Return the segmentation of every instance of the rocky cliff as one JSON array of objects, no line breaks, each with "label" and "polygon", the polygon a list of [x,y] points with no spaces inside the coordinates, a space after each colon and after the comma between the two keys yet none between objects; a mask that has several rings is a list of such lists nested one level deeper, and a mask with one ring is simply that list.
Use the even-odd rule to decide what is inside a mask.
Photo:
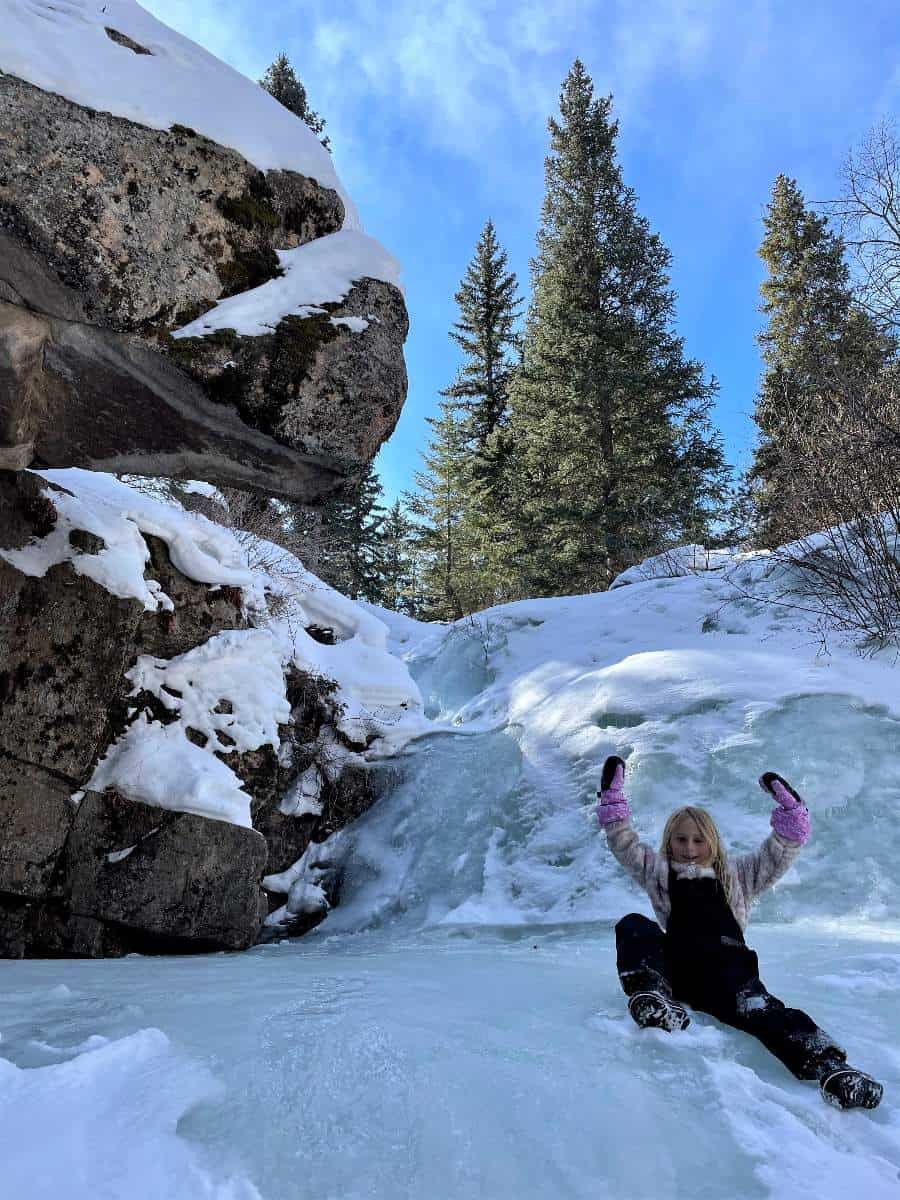
[{"label": "rocky cliff", "polygon": [[393,260],[359,229],[327,154],[304,126],[257,87],[154,20],[132,0],[116,3],[114,28],[98,5],[10,0],[0,55],[0,954],[15,956],[245,948],[262,936],[307,928],[326,911],[330,884],[315,867],[315,844],[366,808],[377,794],[368,754],[419,706],[415,687],[384,650],[384,628],[308,575],[295,559],[272,575],[225,526],[186,512],[177,499],[153,500],[100,471],[204,481],[312,503],[373,457],[396,423],[407,389],[402,347],[409,326]]},{"label": "rocky cliff", "polygon": [[[283,910],[266,935],[308,928],[322,918],[329,900],[310,848],[366,810],[380,790],[367,752],[401,720],[414,731],[419,698],[404,669],[383,650],[383,627],[286,558],[276,571],[248,567],[246,549],[229,530],[167,502],[81,472],[60,471],[45,479],[31,472],[0,472],[0,953],[5,956],[242,949],[259,939],[269,911]],[[293,910],[284,906],[299,878]]]},{"label": "rocky cliff", "polygon": [[[174,341],[171,334],[229,296],[249,296],[284,272],[282,255],[342,230],[347,216],[339,191],[293,169],[260,170],[237,151],[181,124],[159,130],[50,92],[8,72],[0,80],[0,467],[67,466],[206,479],[309,502],[334,487],[347,472],[370,461],[396,423],[407,391],[402,349],[409,323],[396,282],[367,276],[372,256],[361,255],[324,307],[291,296],[261,338],[232,327],[206,345],[203,337]],[[258,120],[288,118],[311,139],[304,126],[258,89],[267,102]],[[109,54],[134,59],[137,51],[97,27]]]}]

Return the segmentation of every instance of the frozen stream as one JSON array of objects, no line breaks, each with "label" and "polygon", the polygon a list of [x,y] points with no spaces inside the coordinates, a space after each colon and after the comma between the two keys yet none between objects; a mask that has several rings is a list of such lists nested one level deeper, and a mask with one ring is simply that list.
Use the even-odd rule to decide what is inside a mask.
[{"label": "frozen stream", "polygon": [[[854,1057],[882,1075],[889,1097],[876,1114],[840,1113],[822,1104],[812,1085],[796,1082],[752,1040],[701,1017],[678,1038],[634,1029],[615,981],[613,944],[609,928],[444,932],[389,939],[377,934],[314,939],[234,957],[6,965],[0,1016],[5,1056],[28,1072],[0,1072],[5,1195],[20,1197],[174,1198],[349,1198],[654,1197],[893,1197],[900,1186],[900,1143],[896,1099],[900,1091],[900,931],[879,939],[854,933],[764,927],[754,931],[770,988],[807,1006],[825,1026],[843,1034]],[[91,1050],[84,1043],[98,1036],[112,1040]]]},{"label": "frozen stream", "polygon": [[[21,1200],[507,1200],[805,1198],[887,1200],[900,1194],[900,901],[897,890],[900,723],[889,702],[897,674],[850,658],[835,671],[753,637],[699,636],[708,584],[691,578],[666,591],[644,584],[601,596],[511,606],[479,631],[439,634],[406,652],[432,714],[449,725],[412,746],[400,786],[330,847],[344,878],[342,903],[308,939],[232,956],[81,962],[4,962],[0,1017],[0,1131],[3,1194]],[[654,840],[665,813],[682,799],[709,803],[735,850],[758,844],[768,831],[768,805],[753,780],[763,766],[779,767],[807,792],[816,837],[775,892],[765,896],[747,933],[771,991],[808,1011],[886,1086],[885,1101],[875,1113],[835,1111],[749,1038],[700,1015],[683,1035],[637,1030],[629,1020],[615,974],[613,922],[622,912],[649,907],[611,861],[591,812],[598,763],[613,749],[626,755],[637,827]],[[642,652],[637,632],[670,649]]]}]

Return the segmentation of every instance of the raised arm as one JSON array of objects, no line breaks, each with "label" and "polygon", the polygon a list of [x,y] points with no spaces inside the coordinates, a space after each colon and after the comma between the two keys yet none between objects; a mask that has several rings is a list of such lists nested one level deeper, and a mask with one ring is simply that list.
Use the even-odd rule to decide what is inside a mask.
[{"label": "raised arm", "polygon": [[608,844],[616,859],[639,885],[646,887],[656,868],[657,854],[649,845],[641,842],[630,824],[631,816],[629,804],[623,790],[625,766],[624,761],[616,756],[610,756],[605,762],[601,778],[600,801],[596,810],[599,822],[606,834]]},{"label": "raised arm", "polygon": [[739,880],[748,899],[755,897],[772,885],[785,874],[796,858],[800,849],[810,836],[811,824],[808,810],[799,795],[783,778],[772,772],[766,772],[759,780],[760,785],[777,802],[770,819],[773,831],[756,852],[738,858],[734,864]]}]

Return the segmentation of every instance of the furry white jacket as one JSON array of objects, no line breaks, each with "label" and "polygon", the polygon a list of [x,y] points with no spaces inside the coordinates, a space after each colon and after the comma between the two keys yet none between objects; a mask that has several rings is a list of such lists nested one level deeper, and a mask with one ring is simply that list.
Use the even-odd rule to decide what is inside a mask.
[{"label": "furry white jacket", "polygon": [[[760,893],[773,885],[792,865],[801,847],[773,832],[755,852],[729,861],[731,908],[741,929],[746,928],[752,903]],[[671,910],[669,894],[669,858],[639,840],[629,821],[625,820],[606,825],[607,842],[615,857],[633,879],[647,892],[660,926],[665,929]]]}]

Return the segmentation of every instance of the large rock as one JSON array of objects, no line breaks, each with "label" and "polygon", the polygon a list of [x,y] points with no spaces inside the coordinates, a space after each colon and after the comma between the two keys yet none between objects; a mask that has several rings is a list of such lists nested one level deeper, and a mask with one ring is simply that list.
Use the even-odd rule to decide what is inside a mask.
[{"label": "large rock", "polygon": [[[217,401],[232,408],[249,424],[310,455],[348,466],[372,459],[394,428],[407,391],[407,376],[401,348],[409,328],[403,297],[395,287],[377,280],[364,279],[356,283],[341,303],[323,305],[324,313],[306,317],[285,316],[271,334],[248,337],[227,329],[205,337],[175,340],[171,353]],[[363,322],[366,328],[353,330],[342,321]]]},{"label": "large rock", "polygon": [[114,115],[88,109],[8,75],[0,75],[0,210],[3,226],[18,240],[32,247],[60,280],[80,295],[85,319],[121,330],[164,333],[210,307],[216,300],[257,285],[279,273],[274,248],[287,249],[342,228],[344,209],[338,194],[299,174],[281,171],[264,175],[237,153],[184,128],[156,131]]},{"label": "large rock", "polygon": [[162,132],[80,106],[0,73],[0,467],[19,469],[33,463],[195,478],[312,503],[334,488],[348,473],[369,462],[396,423],[407,391],[402,349],[408,324],[401,294],[389,284],[362,278],[330,316],[376,316],[362,334],[326,320],[286,320],[270,338],[241,338],[237,355],[228,346],[174,341],[168,335],[224,298],[257,286],[281,273],[275,250],[292,248],[341,228],[344,210],[338,194],[293,171],[260,172],[237,153],[181,127]]},{"label": "large rock", "polygon": [[190,941],[192,949],[244,949],[254,943],[267,909],[260,887],[267,856],[266,840],[254,830],[190,814],[170,812],[120,797],[116,792],[88,793],[82,800],[60,864],[56,888],[71,913],[138,930],[159,940],[158,949],[181,949]]},{"label": "large rock", "polygon": [[[143,691],[135,695],[126,674],[141,653],[167,660],[203,644],[223,630],[247,627],[240,590],[192,582],[174,568],[165,541],[148,535],[148,572],[173,602],[173,611],[148,612],[136,601],[119,599],[76,571],[71,560],[50,568],[43,577],[26,575],[0,556],[0,956],[85,955],[242,948],[253,943],[269,906],[260,879],[290,867],[310,844],[354,818],[375,799],[366,772],[349,762],[339,774],[334,769],[334,683],[293,669],[286,680],[291,720],[280,728],[283,753],[265,745],[252,752],[214,751],[238,776],[250,797],[255,830],[155,808],[115,793],[81,795],[105,751],[140,714],[160,723],[174,719],[156,695]],[[0,472],[0,549],[18,550],[53,531],[59,519],[53,498],[61,489],[28,472]],[[293,816],[281,811],[281,798],[304,771],[321,761],[326,776],[321,815]],[[68,541],[80,556],[102,551],[102,540],[86,530],[72,529]],[[185,736],[203,746],[204,736],[188,729]]]},{"label": "large rock", "polygon": [[[233,408],[216,402],[172,360],[138,337],[54,314],[79,311],[80,297],[53,279],[36,253],[0,233],[0,286],[11,300],[0,300],[0,468],[18,469],[31,463],[188,478],[205,478],[229,485],[312,501],[331,490],[343,478],[336,457],[304,452],[248,424]],[[30,306],[46,304],[49,315]]]},{"label": "large rock", "polygon": [[23,897],[40,898],[48,893],[55,868],[71,828],[75,810],[70,800],[71,784],[48,771],[5,754],[0,754],[0,891]]},{"label": "large rock", "polygon": [[[109,739],[110,711],[124,672],[130,664],[131,646],[145,610],[138,601],[120,599],[66,563],[51,568],[43,577],[26,575],[0,557],[0,752],[15,761],[40,767],[76,785]],[[0,549],[19,549],[31,538],[49,535],[57,520],[53,502],[43,494],[49,485],[34,475],[0,471]]]}]

